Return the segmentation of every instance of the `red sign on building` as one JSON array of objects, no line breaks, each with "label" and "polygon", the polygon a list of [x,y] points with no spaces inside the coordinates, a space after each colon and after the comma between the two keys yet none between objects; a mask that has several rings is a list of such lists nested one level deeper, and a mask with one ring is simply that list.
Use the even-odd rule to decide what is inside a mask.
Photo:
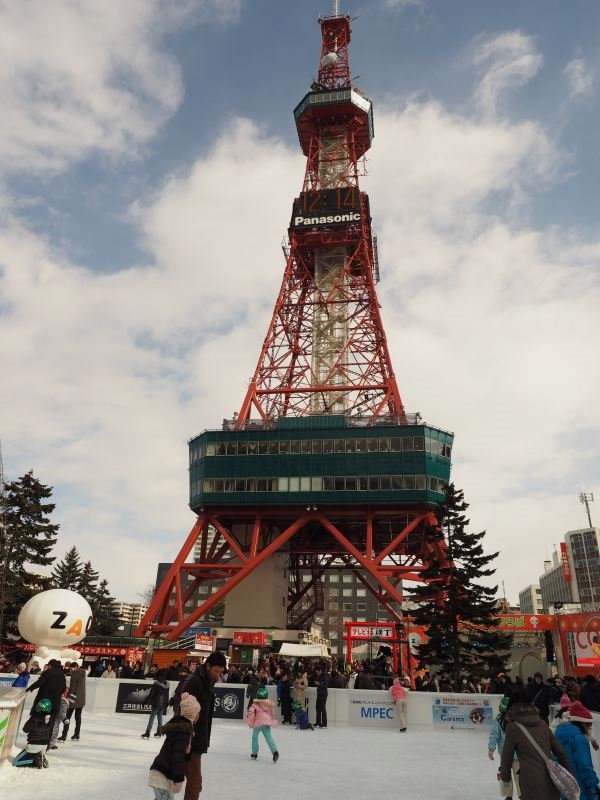
[{"label": "red sign on building", "polygon": [[567,550],[566,543],[562,542],[561,541],[560,546],[562,563],[564,576],[566,581],[569,582],[571,581],[571,574],[570,567]]},{"label": "red sign on building", "polygon": [[251,645],[262,646],[270,644],[270,634],[263,631],[234,631],[233,636],[233,645]]}]

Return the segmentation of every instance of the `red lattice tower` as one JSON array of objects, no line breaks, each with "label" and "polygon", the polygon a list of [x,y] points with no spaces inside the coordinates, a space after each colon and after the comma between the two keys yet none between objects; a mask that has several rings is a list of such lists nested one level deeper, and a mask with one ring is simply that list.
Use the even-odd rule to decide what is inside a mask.
[{"label": "red lattice tower", "polygon": [[[190,441],[190,505],[198,518],[137,630],[176,639],[228,594],[232,618],[268,589],[259,572],[281,559],[286,595],[283,624],[263,623],[270,627],[299,628],[324,608],[322,577],[328,570],[348,570],[372,594],[395,622],[402,620],[403,581],[423,582],[430,566],[448,560],[438,521],[444,486],[449,478],[452,435],[405,413],[391,363],[375,290],[378,268],[368,197],[359,187],[359,175],[364,174],[364,158],[373,138],[372,103],[351,83],[349,67],[350,17],[337,14],[320,20],[322,42],[318,76],[294,112],[301,147],[307,159],[302,191],[293,204],[285,271],[274,311],[255,371],[238,414],[218,431],[205,431]],[[207,595],[205,582],[212,582],[212,592]]]},{"label": "red lattice tower", "polygon": [[389,354],[375,289],[377,262],[367,195],[359,191],[360,166],[373,134],[371,102],[351,84],[348,54],[351,18],[338,16],[321,20],[322,42],[318,79],[294,111],[300,142],[307,161],[301,196],[295,200],[289,232],[289,251],[282,283],[260,357],[238,417],[240,425],[252,415],[253,408],[263,418],[339,413],[368,415],[374,423],[382,413],[402,421],[404,413]]}]

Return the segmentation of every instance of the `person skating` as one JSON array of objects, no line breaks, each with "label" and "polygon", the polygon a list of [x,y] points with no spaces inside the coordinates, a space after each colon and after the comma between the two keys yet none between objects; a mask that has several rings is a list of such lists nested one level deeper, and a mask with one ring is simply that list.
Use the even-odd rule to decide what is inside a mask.
[{"label": "person skating", "polygon": [[173,708],[174,715],[178,715],[180,712],[180,701],[184,686],[190,674],[189,666],[184,665],[180,667],[179,674],[179,682],[174,691],[173,695],[168,702],[168,706]]},{"label": "person skating", "polygon": [[35,703],[27,720],[23,727],[23,731],[27,734],[27,746],[11,761],[14,767],[28,767],[41,769],[49,766],[45,755],[50,739],[56,714],[54,715],[51,701],[47,698],[43,698]]},{"label": "person skating", "polygon": [[309,721],[309,717],[308,713],[302,704],[300,700],[294,700],[292,703],[292,710],[296,720],[296,727],[300,730],[314,730],[314,726]]},{"label": "person skating", "polygon": [[252,730],[251,757],[254,761],[258,758],[259,746],[259,734],[262,733],[271,752],[274,764],[279,758],[279,753],[271,732],[271,728],[280,724],[273,718],[274,710],[274,705],[272,701],[268,699],[268,692],[266,688],[262,687],[258,690],[255,698],[247,713],[247,724]]},{"label": "person skating", "polygon": [[317,667],[313,675],[313,683],[316,688],[316,704],[315,708],[316,720],[315,727],[323,728],[327,728],[327,714],[326,707],[328,695],[328,681],[326,673],[321,667]]},{"label": "person skating", "polygon": [[292,710],[291,685],[288,672],[284,672],[281,677],[278,687],[279,691],[279,697],[282,715],[283,719],[282,724],[292,724]]},{"label": "person skating", "polygon": [[154,790],[155,800],[170,800],[181,790],[185,777],[185,761],[191,750],[191,744],[194,733],[194,725],[200,716],[200,706],[195,697],[186,692],[181,695],[177,713],[165,724],[163,731],[166,738],[159,753],[154,760],[150,768],[148,779],[148,785]]},{"label": "person skating", "polygon": [[559,724],[556,729],[556,738],[564,748],[570,761],[572,770],[580,789],[580,800],[597,800],[600,781],[594,769],[591,756],[589,736],[591,732],[593,721],[592,713],[579,701],[574,701],[569,708],[569,721]]},{"label": "person skating", "polygon": [[559,793],[552,781],[544,762],[519,725],[523,726],[535,740],[548,759],[554,754],[561,765],[570,772],[571,767],[564,749],[541,718],[535,705],[527,699],[528,695],[523,691],[516,690],[511,696],[506,718],[505,739],[502,751],[499,772],[500,779],[507,784],[511,779],[511,771],[514,758],[517,750],[519,761],[519,777],[522,800],[559,800]]},{"label": "person skating", "polygon": [[52,719],[51,731],[60,712],[60,704],[61,698],[66,688],[66,680],[59,660],[55,659],[51,659],[44,670],[36,681],[30,684],[25,691],[28,692],[37,691],[33,704],[34,708],[42,699],[49,699],[52,709],[51,715]]},{"label": "person skating", "polygon": [[402,685],[399,676],[395,676],[392,684],[389,690],[395,707],[395,711],[398,718],[398,722],[400,726],[399,730],[404,733],[407,729],[406,713],[407,697],[406,689]]},{"label": "person skating", "polygon": [[[506,714],[509,704],[509,698],[505,697],[500,701],[499,708],[499,712],[494,721],[491,728],[488,740],[488,758],[493,761],[494,759],[494,750],[498,750],[499,755],[501,756],[505,738]],[[514,796],[520,797],[520,789],[518,776],[519,770],[519,763],[517,758],[514,758],[512,766],[513,786]],[[506,795],[506,800],[512,800],[512,795]]]},{"label": "person skating", "polygon": [[209,655],[205,662],[194,670],[190,675],[185,685],[185,690],[194,696],[200,704],[199,720],[195,723],[191,751],[186,762],[186,782],[184,800],[198,800],[202,787],[201,756],[209,749],[214,707],[214,684],[223,673],[227,665],[226,657],[222,652],[216,651]]},{"label": "person skating", "polygon": [[163,672],[159,671],[157,665],[152,665],[148,678],[153,680],[153,684],[146,701],[151,707],[151,711],[146,730],[143,734],[141,738],[149,738],[153,727],[154,720],[157,719],[157,730],[154,736],[158,737],[162,736],[163,720],[163,714],[166,709],[168,701],[168,684],[164,677]]},{"label": "person skating", "polygon": [[86,670],[76,662],[72,662],[70,669],[70,679],[67,696],[68,706],[64,722],[62,734],[58,741],[65,741],[68,733],[71,717],[75,715],[75,729],[71,739],[77,741],[80,737],[82,712],[86,702]]}]

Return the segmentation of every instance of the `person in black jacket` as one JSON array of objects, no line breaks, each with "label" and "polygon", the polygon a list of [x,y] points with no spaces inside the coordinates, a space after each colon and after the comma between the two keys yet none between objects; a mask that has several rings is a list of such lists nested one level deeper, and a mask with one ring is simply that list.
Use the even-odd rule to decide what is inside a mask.
[{"label": "person in black jacket", "polygon": [[545,682],[541,673],[536,672],[532,683],[528,685],[524,691],[525,699],[527,703],[532,703],[538,709],[540,717],[547,723],[549,718],[549,705],[554,702],[558,702],[561,694],[557,694],[555,687]]},{"label": "person in black jacket", "polygon": [[319,665],[313,674],[313,684],[316,688],[316,720],[315,727],[323,728],[327,728],[327,714],[326,707],[328,695],[328,681],[327,676],[323,669]]},{"label": "person in black jacket", "polygon": [[199,718],[194,727],[194,735],[188,760],[186,762],[186,783],[184,800],[198,800],[202,787],[201,757],[209,748],[214,706],[214,685],[226,669],[227,663],[223,653],[216,651],[209,655],[205,662],[201,665],[191,674],[183,688],[197,699],[201,708]]},{"label": "person in black jacket", "polygon": [[291,686],[288,672],[283,672],[280,679],[279,688],[279,699],[283,720],[282,724],[292,724],[292,705]]},{"label": "person in black jacket", "polygon": [[584,677],[584,681],[579,693],[578,699],[589,711],[600,712],[600,685],[594,676],[590,674]]},{"label": "person in black jacket", "polygon": [[41,700],[48,699],[52,703],[51,720],[51,730],[59,713],[61,698],[66,688],[66,679],[60,663],[57,659],[51,659],[48,663],[47,668],[42,672],[37,680],[29,685],[25,692],[30,692],[37,689],[37,693],[33,702],[34,708]]},{"label": "person in black jacket", "polygon": [[189,666],[181,666],[179,673],[179,682],[174,691],[173,695],[168,702],[168,706],[173,707],[174,715],[180,715],[180,708],[181,696],[185,685],[190,674]]},{"label": "person in black jacket", "polygon": [[148,781],[148,785],[154,789],[157,800],[165,796],[165,790],[170,797],[179,792],[182,786],[185,775],[186,756],[191,744],[194,733],[194,724],[198,719],[200,711],[200,706],[196,698],[185,692],[181,697],[180,712],[165,724],[164,731],[166,738],[159,753],[151,765]]},{"label": "person in black jacket", "polygon": [[163,735],[163,713],[167,709],[169,687],[164,675],[164,671],[159,671],[158,666],[154,664],[151,668],[147,678],[153,680],[153,684],[146,701],[151,707],[151,711],[146,730],[140,738],[149,738],[155,718],[158,718],[158,726],[154,737],[159,737]]}]

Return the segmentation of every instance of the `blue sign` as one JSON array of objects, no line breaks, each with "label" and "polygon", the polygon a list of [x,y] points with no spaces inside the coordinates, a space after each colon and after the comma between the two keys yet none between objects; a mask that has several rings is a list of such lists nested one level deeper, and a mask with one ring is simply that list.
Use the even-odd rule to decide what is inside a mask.
[{"label": "blue sign", "polygon": [[190,627],[183,633],[183,637],[201,635],[208,636],[212,636],[212,628],[209,626],[202,626],[200,627]]},{"label": "blue sign", "polygon": [[476,730],[485,730],[489,732],[493,722],[493,715],[490,700],[471,697],[468,693],[444,697],[435,697],[432,707],[433,722],[434,727],[441,726],[453,729],[458,728]]}]

